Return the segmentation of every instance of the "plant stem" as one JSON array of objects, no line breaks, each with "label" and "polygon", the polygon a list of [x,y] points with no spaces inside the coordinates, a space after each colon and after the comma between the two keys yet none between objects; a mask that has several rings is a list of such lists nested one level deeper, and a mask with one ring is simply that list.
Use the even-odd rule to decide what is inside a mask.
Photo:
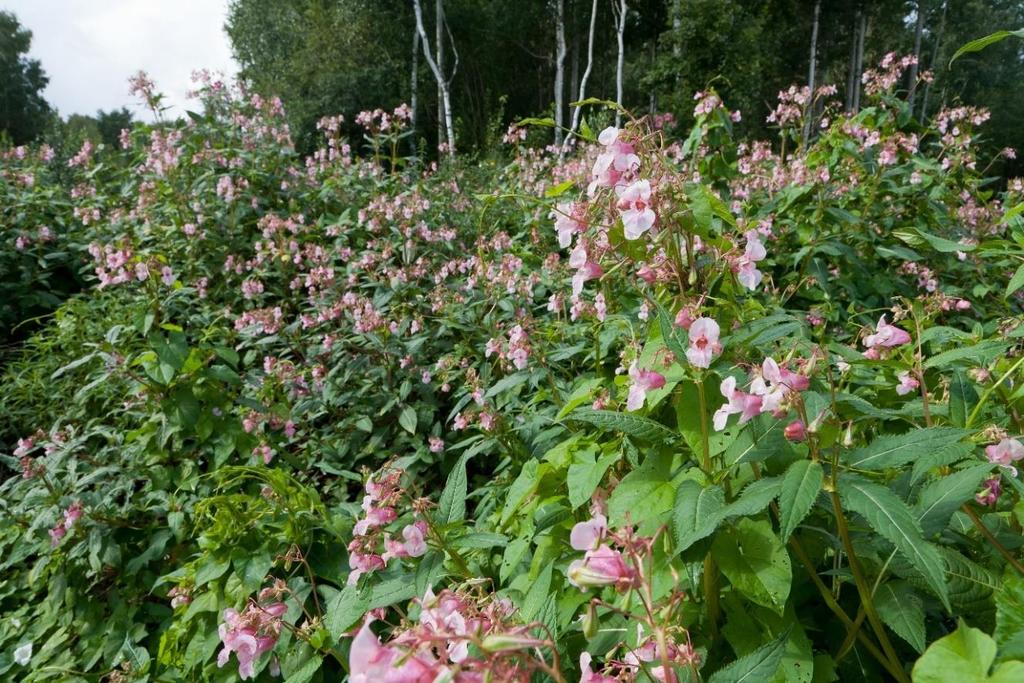
[{"label": "plant stem", "polygon": [[1024,363],[1024,356],[1022,356],[1003,376],[985,391],[978,403],[966,420],[965,427],[969,428],[973,423],[982,408],[990,396],[996,388],[1002,385],[1004,381]]},{"label": "plant stem", "polygon": [[1014,568],[1019,573],[1024,575],[1024,566],[1006,547],[1001,544],[969,505],[965,503],[961,508],[965,514],[969,517],[978,530],[986,539]]},{"label": "plant stem", "polygon": [[874,606],[872,595],[853,547],[842,506],[837,492],[833,490],[831,494],[838,530],[848,557],[849,564],[869,622],[889,660],[899,672],[897,679],[903,683],[908,683],[908,679],[897,656]]}]

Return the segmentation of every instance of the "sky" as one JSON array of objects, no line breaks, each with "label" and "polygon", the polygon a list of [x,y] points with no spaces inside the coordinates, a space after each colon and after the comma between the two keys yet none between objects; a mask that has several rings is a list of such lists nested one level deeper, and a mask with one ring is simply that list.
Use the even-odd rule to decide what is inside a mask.
[{"label": "sky", "polygon": [[138,118],[151,119],[147,112],[128,92],[127,78],[142,68],[149,74],[172,107],[171,116],[180,115],[188,108],[198,106],[185,98],[193,69],[206,68],[233,76],[237,70],[223,26],[229,0],[0,0],[0,10],[13,11],[21,24],[34,32],[29,57],[39,59],[50,80],[44,96],[64,116],[75,113],[86,114],[128,106]]}]

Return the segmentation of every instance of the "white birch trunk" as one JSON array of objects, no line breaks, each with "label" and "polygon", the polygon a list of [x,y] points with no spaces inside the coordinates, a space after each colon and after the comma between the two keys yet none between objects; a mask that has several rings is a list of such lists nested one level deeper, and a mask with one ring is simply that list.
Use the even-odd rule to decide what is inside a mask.
[{"label": "white birch trunk", "polygon": [[623,105],[623,82],[624,60],[624,35],[627,13],[627,0],[619,0],[618,13],[617,36],[617,45],[618,49],[616,73],[616,103],[618,107],[615,118],[615,125],[617,128],[621,126],[621,109]]},{"label": "white birch trunk", "polygon": [[[417,29],[422,43],[423,53],[431,70],[435,77],[440,93],[440,101],[445,132],[448,142],[448,152],[451,157],[455,157],[455,150],[453,124],[451,107],[449,82],[445,77],[434,57],[432,56],[429,41],[427,37],[424,25],[420,0],[413,0]],[[438,0],[439,5],[442,0]]]},{"label": "white birch trunk", "polygon": [[556,64],[554,90],[555,113],[554,111],[555,131],[554,140],[556,146],[561,146],[563,139],[564,117],[564,90],[566,49],[565,28],[564,0],[556,0]]},{"label": "white birch trunk", "polygon": [[[593,53],[595,28],[598,0],[593,0],[589,28],[587,65],[580,82],[578,101],[583,101],[586,97],[586,84],[593,67]],[[581,107],[577,106],[574,110],[569,134],[567,136],[562,148],[563,155],[574,136],[579,125],[581,113]]]},{"label": "white birch trunk", "polygon": [[810,98],[805,116],[803,136],[805,145],[810,136],[813,116],[814,100],[814,93],[816,85],[816,61],[817,45],[821,4],[821,0],[817,0],[814,9],[811,39],[808,84],[810,91]]}]

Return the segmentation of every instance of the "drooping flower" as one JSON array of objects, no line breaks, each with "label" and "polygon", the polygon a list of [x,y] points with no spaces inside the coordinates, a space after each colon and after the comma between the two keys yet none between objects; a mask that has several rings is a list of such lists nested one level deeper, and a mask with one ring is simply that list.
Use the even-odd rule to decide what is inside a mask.
[{"label": "drooping flower", "polygon": [[731,376],[723,380],[719,389],[728,402],[717,409],[713,416],[713,425],[716,431],[720,431],[725,428],[729,416],[733,414],[740,414],[740,425],[745,423],[762,412],[762,397],[754,394],[741,391],[736,388],[737,383],[736,378]]},{"label": "drooping flower", "polygon": [[223,647],[218,656],[218,667],[223,667],[229,659],[232,652],[236,655],[239,665],[239,677],[244,680],[254,677],[254,665],[259,656],[273,648],[277,641],[281,626],[280,619],[287,610],[287,606],[279,601],[263,606],[252,603],[241,613],[229,608],[224,611],[224,622],[220,624],[218,631]]},{"label": "drooping flower", "polygon": [[634,362],[628,371],[631,380],[627,401],[627,410],[632,411],[640,409],[644,404],[647,392],[661,388],[666,384],[664,376],[655,371],[638,368]]},{"label": "drooping flower", "polygon": [[737,260],[736,265],[737,278],[742,285],[753,292],[763,279],[763,274],[756,268],[756,263],[766,258],[767,252],[756,230],[751,230],[745,233],[746,243],[744,254]]},{"label": "drooping flower", "polygon": [[579,663],[580,661],[581,676],[580,683],[619,683],[619,678],[596,673],[591,668],[592,657],[590,653],[584,651],[580,656]]},{"label": "drooping flower", "polygon": [[620,211],[626,239],[631,240],[637,239],[653,226],[656,219],[656,214],[650,207],[651,187],[648,180],[639,180],[619,191],[617,206]]},{"label": "drooping flower", "polygon": [[896,387],[897,394],[901,396],[911,393],[918,389],[920,385],[918,380],[910,375],[908,371],[897,373],[897,378],[899,381]]},{"label": "drooping flower", "polygon": [[1002,440],[997,444],[987,446],[985,450],[988,460],[993,463],[1009,468],[1016,477],[1016,470],[1011,463],[1021,460],[1024,456],[1024,446],[1016,439],[1011,439],[1007,438]]},{"label": "drooping flower", "polygon": [[722,350],[719,342],[720,330],[718,323],[713,319],[705,317],[700,317],[693,322],[689,330],[689,347],[686,352],[687,358],[691,365],[701,368],[708,368],[714,356]]},{"label": "drooping flower", "polygon": [[603,269],[597,263],[591,262],[585,262],[577,271],[572,280],[572,291],[574,296],[578,296],[582,291],[585,282],[594,279],[600,278],[603,274]]},{"label": "drooping flower", "polygon": [[911,336],[904,330],[888,323],[884,314],[877,324],[875,333],[867,336],[864,341],[864,345],[870,349],[879,348],[890,348],[902,345],[911,342]]},{"label": "drooping flower", "polygon": [[558,203],[556,210],[550,214],[555,220],[555,225],[559,246],[564,249],[571,245],[573,234],[585,232],[585,225],[581,220],[581,205],[570,201]]},{"label": "drooping flower", "polygon": [[981,505],[993,505],[997,502],[1001,492],[1001,477],[998,475],[986,479],[983,483],[983,490],[975,495],[975,500]]},{"label": "drooping flower", "polygon": [[357,634],[352,644],[349,658],[350,668],[349,682],[354,683],[428,683],[438,674],[436,662],[429,660],[424,652],[409,656],[397,647],[382,646],[378,638],[369,627],[373,619],[368,619]]},{"label": "drooping flower", "polygon": [[598,547],[607,530],[607,520],[605,516],[601,514],[596,514],[593,518],[584,522],[576,523],[570,533],[570,546],[576,550],[583,551],[593,550]]},{"label": "drooping flower", "polygon": [[620,588],[626,588],[633,584],[635,577],[635,571],[627,566],[621,552],[603,544],[594,549],[587,551],[583,559],[572,562],[568,570],[568,579],[573,585],[583,589],[590,587],[609,586],[616,586]]}]

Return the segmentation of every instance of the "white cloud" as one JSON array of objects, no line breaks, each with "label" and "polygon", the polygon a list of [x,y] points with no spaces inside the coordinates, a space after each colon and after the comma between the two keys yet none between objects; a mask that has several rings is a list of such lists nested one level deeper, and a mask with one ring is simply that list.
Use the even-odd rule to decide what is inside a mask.
[{"label": "white cloud", "polygon": [[0,0],[0,9],[15,12],[21,24],[34,32],[30,55],[40,60],[51,81],[45,92],[46,99],[65,116],[74,113],[93,114],[98,109],[108,110],[128,105],[141,119],[150,117],[128,93],[127,78],[141,69],[147,71],[172,108],[172,116],[193,105],[185,97],[193,70],[205,68],[232,76],[237,70],[223,26],[227,8],[227,0]]}]

